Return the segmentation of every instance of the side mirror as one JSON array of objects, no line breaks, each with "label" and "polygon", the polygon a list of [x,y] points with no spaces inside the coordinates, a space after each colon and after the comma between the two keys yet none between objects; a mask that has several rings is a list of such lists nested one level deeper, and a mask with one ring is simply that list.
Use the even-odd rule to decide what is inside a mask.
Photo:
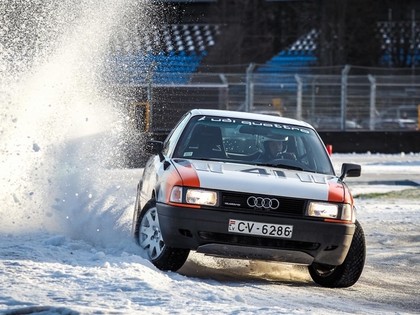
[{"label": "side mirror", "polygon": [[162,152],[163,148],[163,142],[159,141],[155,141],[151,140],[146,142],[145,151],[150,154],[158,154]]},{"label": "side mirror", "polygon": [[163,143],[162,141],[158,141],[150,140],[151,141],[147,141],[145,149],[146,152],[150,154],[154,154],[154,155],[158,154],[161,162],[165,159],[162,153],[163,147]]},{"label": "side mirror", "polygon": [[359,177],[361,174],[361,166],[357,164],[345,163],[343,163],[341,170],[341,174],[339,178],[340,181],[343,181],[345,177]]}]

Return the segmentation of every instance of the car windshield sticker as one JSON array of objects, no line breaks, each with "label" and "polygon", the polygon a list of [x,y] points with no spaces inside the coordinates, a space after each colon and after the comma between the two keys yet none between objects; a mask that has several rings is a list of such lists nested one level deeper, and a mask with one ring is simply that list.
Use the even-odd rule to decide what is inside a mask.
[{"label": "car windshield sticker", "polygon": [[289,130],[295,131],[299,131],[306,134],[310,134],[310,132],[307,128],[290,125],[279,123],[268,122],[260,121],[253,121],[249,120],[235,119],[219,117],[210,117],[204,116],[200,118],[199,117],[198,121],[208,121],[215,122],[230,123],[239,124],[247,126],[257,126],[271,128]]}]

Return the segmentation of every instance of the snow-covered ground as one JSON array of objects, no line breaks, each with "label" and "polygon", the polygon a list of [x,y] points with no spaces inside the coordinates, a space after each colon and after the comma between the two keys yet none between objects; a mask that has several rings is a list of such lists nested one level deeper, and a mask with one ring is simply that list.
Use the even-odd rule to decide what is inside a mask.
[{"label": "snow-covered ground", "polygon": [[[420,228],[419,199],[357,198],[359,219],[362,223],[367,237],[367,262],[361,278],[353,287],[346,289],[327,289],[314,285],[304,267],[252,261],[217,259],[193,253],[179,273],[159,271],[147,261],[130,236],[131,222],[136,183],[141,173],[140,169],[116,169],[102,168],[90,173],[86,171],[68,173],[56,184],[63,185],[50,208],[47,202],[38,215],[33,216],[33,208],[29,205],[19,211],[10,207],[1,207],[2,226],[9,227],[0,234],[0,309],[7,314],[38,314],[222,314],[415,314],[420,312]],[[332,155],[338,168],[342,161],[360,162],[366,170],[385,172],[398,166],[419,173],[420,155],[361,155]],[[411,186],[375,185],[364,183],[350,185],[355,193],[381,192],[406,188],[419,189]]]}]

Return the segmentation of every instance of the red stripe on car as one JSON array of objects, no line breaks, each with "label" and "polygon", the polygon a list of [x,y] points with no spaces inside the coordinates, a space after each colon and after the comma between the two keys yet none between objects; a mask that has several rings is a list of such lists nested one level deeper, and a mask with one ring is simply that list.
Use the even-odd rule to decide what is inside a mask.
[{"label": "red stripe on car", "polygon": [[183,186],[192,187],[200,187],[200,181],[197,172],[191,163],[187,162],[189,163],[177,163],[176,168],[182,180]]},{"label": "red stripe on car", "polygon": [[338,183],[331,182],[329,183],[328,196],[328,201],[333,202],[343,202],[344,196],[344,188],[342,184]]}]

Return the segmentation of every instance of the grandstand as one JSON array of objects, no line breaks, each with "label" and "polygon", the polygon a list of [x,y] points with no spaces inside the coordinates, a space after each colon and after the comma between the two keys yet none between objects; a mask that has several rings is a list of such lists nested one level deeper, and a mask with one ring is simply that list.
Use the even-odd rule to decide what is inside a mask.
[{"label": "grandstand", "polygon": [[311,31],[297,39],[292,45],[281,51],[272,58],[258,68],[258,73],[266,73],[275,72],[288,74],[295,73],[305,73],[311,66],[315,66],[317,63],[316,51],[317,45],[318,32],[313,28]]},{"label": "grandstand", "polygon": [[380,62],[380,66],[397,67],[415,67],[420,65],[420,23],[416,23],[415,21],[382,21],[378,23],[378,35],[380,39],[382,56]]},{"label": "grandstand", "polygon": [[[161,19],[156,19],[144,30],[138,30],[134,27],[125,27],[111,39],[110,51],[105,67],[105,78],[112,84],[118,85],[118,92],[131,103],[146,102],[155,106],[154,111],[158,112],[157,107],[164,108],[166,112],[177,106],[174,120],[185,110],[179,103],[222,108],[251,110],[254,106],[270,107],[274,103],[294,103],[298,92],[312,102],[317,95],[324,95],[328,100],[327,109],[343,101],[341,90],[343,83],[340,78],[317,80],[316,75],[342,75],[345,64],[324,64],[328,58],[322,58],[323,48],[327,43],[325,39],[335,38],[336,33],[325,35],[325,25],[313,17],[315,4],[311,1],[276,1],[254,0],[204,1],[153,1],[165,4],[171,10],[164,10]],[[413,75],[420,60],[420,24],[414,18],[408,19],[401,15],[401,20],[388,19],[383,21],[385,9],[370,26],[376,25],[377,39],[369,37],[372,42],[377,41],[381,58],[373,65],[390,67],[405,66]],[[357,93],[369,94],[369,86],[358,89]],[[367,102],[363,99],[354,101],[361,106]],[[331,43],[329,54],[335,49],[337,43]],[[344,111],[335,107],[335,112],[338,116]],[[307,115],[315,113],[313,104]],[[352,66],[353,75],[359,69]],[[153,93],[153,89],[161,91],[165,92]],[[210,105],[209,98],[215,103]],[[413,2],[413,7],[420,7]],[[172,103],[177,98],[178,104]]]},{"label": "grandstand", "polygon": [[145,84],[149,81],[160,84],[187,84],[192,73],[196,71],[203,58],[207,55],[208,50],[215,45],[217,37],[220,34],[219,25],[203,24],[167,24],[159,28],[155,28],[150,34],[136,34],[132,40],[128,34],[120,34],[115,37],[111,44],[111,53],[107,63],[108,76],[115,82],[121,84]]},{"label": "grandstand", "polygon": [[[319,59],[320,31],[319,27],[313,27],[308,30],[304,30],[285,46],[276,51],[274,47],[264,54],[264,59],[252,59],[253,54],[242,35],[237,33],[241,25],[236,22],[228,25],[214,15],[213,19],[206,17],[213,23],[208,22],[168,23],[155,27],[149,32],[145,34],[129,34],[121,33],[115,36],[111,43],[111,54],[107,61],[108,75],[112,73],[112,81],[119,83],[144,83],[149,80],[159,84],[188,84],[192,73],[222,71],[220,72],[244,71],[249,63],[258,63],[256,73],[301,74],[310,74],[313,68],[320,65]],[[420,65],[420,24],[413,21],[378,21],[377,26],[377,35],[381,50],[377,65],[389,67],[416,67]],[[241,68],[231,64],[226,64],[221,67],[220,60],[226,60],[225,56],[229,56],[229,60],[242,62]],[[232,52],[228,42],[236,41],[236,33],[239,41],[235,45],[236,49]],[[257,43],[255,50],[264,45]],[[245,55],[237,56],[231,56],[240,53]],[[242,50],[238,45],[244,46]],[[261,32],[266,31],[262,27]]]},{"label": "grandstand", "polygon": [[[172,14],[165,14],[147,30],[128,33],[120,32],[111,40],[111,50],[105,66],[105,77],[111,82],[119,84],[147,84],[182,85],[189,84],[194,73],[244,73],[250,64],[256,64],[254,73],[261,83],[289,85],[296,87],[295,74],[303,75],[317,73],[320,67],[344,66],[344,64],[325,64],[326,59],[321,56],[323,50],[319,47],[331,44],[330,53],[337,43],[325,43],[325,27],[313,15],[316,4],[311,1],[239,0],[222,1],[210,0],[160,0],[153,3],[160,3],[163,13],[168,6]],[[408,17],[398,12],[399,4],[391,4],[378,15],[376,37],[368,40],[379,42],[378,60],[373,66],[408,68],[414,69],[420,65],[420,23],[415,20],[415,10],[420,11],[420,4],[412,1],[412,16]],[[391,18],[390,11],[400,14],[401,20]],[[389,20],[382,20],[386,15]],[[338,36],[333,31],[331,36]]]}]

